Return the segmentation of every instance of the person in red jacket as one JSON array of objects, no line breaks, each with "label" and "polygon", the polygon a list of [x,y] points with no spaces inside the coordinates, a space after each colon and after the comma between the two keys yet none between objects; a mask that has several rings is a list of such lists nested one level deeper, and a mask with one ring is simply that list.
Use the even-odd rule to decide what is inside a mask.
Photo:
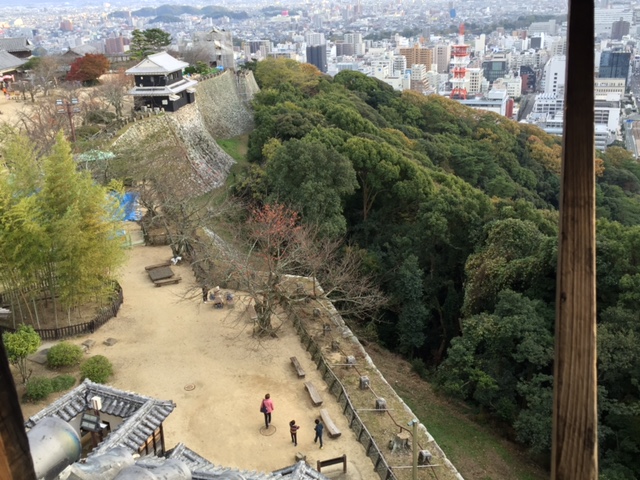
[{"label": "person in red jacket", "polygon": [[297,432],[300,427],[296,425],[296,424],[295,420],[291,420],[289,423],[290,427],[290,431],[291,435],[292,443],[294,443],[294,446],[297,446]]},{"label": "person in red jacket", "polygon": [[272,401],[269,393],[267,393],[261,403],[260,411],[264,414],[265,424],[265,428],[268,429],[271,422],[271,413],[274,409],[273,401]]}]

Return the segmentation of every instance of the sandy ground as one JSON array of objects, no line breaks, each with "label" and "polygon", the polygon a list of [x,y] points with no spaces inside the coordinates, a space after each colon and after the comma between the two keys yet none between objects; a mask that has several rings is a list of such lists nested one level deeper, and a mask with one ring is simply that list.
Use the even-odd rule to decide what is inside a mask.
[{"label": "sandy ground", "polygon": [[[314,466],[319,459],[327,459],[347,454],[349,466],[346,476],[341,475],[341,465],[327,467],[326,475],[333,478],[376,479],[373,465],[356,439],[339,407],[292,328],[288,326],[280,330],[278,338],[257,342],[251,335],[251,323],[240,303],[233,309],[220,310],[202,302],[202,296],[188,265],[172,267],[183,279],[182,283],[155,288],[143,267],[164,261],[171,257],[170,247],[152,247],[136,246],[131,249],[121,277],[125,301],[118,315],[93,335],[72,339],[78,345],[89,337],[97,342],[88,354],[104,354],[114,363],[115,374],[109,383],[114,387],[165,400],[173,400],[178,406],[164,423],[167,449],[180,442],[216,464],[250,470],[271,471],[294,464],[296,451],[306,454],[308,463]],[[325,446],[322,451],[313,442],[313,426],[321,408],[313,406],[304,387],[305,380],[313,382],[323,396],[324,404],[343,436],[331,440],[325,432]],[[259,411],[260,401],[269,392],[275,404],[271,430],[265,434],[263,416]],[[306,380],[298,379],[289,360],[296,355],[307,374]],[[294,418],[299,426],[297,449],[291,442],[287,424]],[[25,418],[39,411],[45,404],[28,404],[23,407]],[[111,348],[102,344],[110,336],[118,341]],[[197,387],[190,392],[184,389],[190,383]]]},{"label": "sandy ground", "polygon": [[[28,108],[31,102],[28,96],[28,101],[8,99],[0,92],[0,123],[7,123],[12,126],[16,125],[19,121],[19,113]],[[12,92],[15,96],[19,92]]]}]

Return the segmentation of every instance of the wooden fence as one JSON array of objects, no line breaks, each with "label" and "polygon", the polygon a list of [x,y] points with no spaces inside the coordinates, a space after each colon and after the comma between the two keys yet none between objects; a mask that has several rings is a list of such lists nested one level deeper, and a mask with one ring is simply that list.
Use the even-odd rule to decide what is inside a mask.
[{"label": "wooden fence", "polygon": [[[123,302],[123,292],[121,286],[115,281],[115,289],[113,299],[110,305],[101,309],[97,316],[88,322],[62,327],[50,329],[34,329],[43,340],[58,340],[88,333],[94,332],[112,318],[117,316],[120,307]],[[0,325],[0,334],[6,332],[15,332],[13,328]]]}]

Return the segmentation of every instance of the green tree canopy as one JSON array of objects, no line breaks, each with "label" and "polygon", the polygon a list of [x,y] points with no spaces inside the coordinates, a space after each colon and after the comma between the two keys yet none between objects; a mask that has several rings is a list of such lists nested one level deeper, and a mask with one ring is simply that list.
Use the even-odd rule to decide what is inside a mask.
[{"label": "green tree canopy", "polygon": [[323,234],[330,236],[336,236],[344,234],[346,230],[346,222],[342,214],[344,197],[352,193],[356,187],[355,173],[349,161],[334,149],[328,147],[318,141],[293,139],[276,146],[268,157],[265,169],[271,199],[287,203],[300,211],[305,222],[318,225]]},{"label": "green tree canopy", "polygon": [[132,33],[132,39],[130,47],[131,57],[137,59],[142,59],[151,54],[159,52],[163,50],[171,44],[171,37],[169,33],[159,28],[151,28],[153,29],[141,30],[136,29]]}]

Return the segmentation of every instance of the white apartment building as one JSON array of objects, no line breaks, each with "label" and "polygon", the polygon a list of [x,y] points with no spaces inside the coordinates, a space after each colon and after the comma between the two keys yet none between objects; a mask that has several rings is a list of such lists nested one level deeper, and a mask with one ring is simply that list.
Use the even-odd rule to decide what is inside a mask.
[{"label": "white apartment building", "polygon": [[562,38],[558,38],[554,39],[551,43],[550,49],[549,49],[552,56],[565,56],[567,53],[567,41],[566,37]]},{"label": "white apartment building", "polygon": [[484,55],[486,46],[486,36],[485,34],[481,34],[478,38],[475,39],[474,44],[474,52],[475,56],[479,56],[481,57]]},{"label": "white apartment building", "polygon": [[371,62],[371,76],[383,80],[386,78],[391,76],[393,67],[391,60],[375,60]]},{"label": "white apartment building", "polygon": [[544,68],[542,80],[542,84],[543,90],[546,95],[558,94],[560,89],[564,90],[565,80],[566,58],[565,56],[553,56],[547,63]]},{"label": "white apartment building", "polygon": [[[597,150],[603,150],[614,141],[619,130],[621,101],[618,93],[610,93],[602,96],[596,97],[594,109],[595,142]],[[527,122],[537,125],[548,133],[555,135],[563,135],[563,109],[564,101],[563,94],[553,95],[539,95],[536,99],[532,113],[527,118]]]},{"label": "white apartment building", "polygon": [[396,75],[401,75],[404,73],[407,68],[407,61],[405,56],[403,55],[394,55],[393,58],[393,74]]},{"label": "white apartment building", "polygon": [[594,78],[594,93],[596,97],[603,96],[612,93],[620,95],[620,97],[624,96],[625,92],[625,79],[617,78]]},{"label": "white apartment building", "polygon": [[509,96],[513,98],[521,97],[522,85],[522,78],[519,76],[515,77],[511,75],[505,77],[497,79],[493,82],[492,90],[502,90],[506,91]]},{"label": "white apartment building", "polygon": [[483,86],[485,82],[488,90],[488,81],[486,81],[483,75],[483,70],[480,68],[467,68],[465,77],[467,93],[470,95],[477,94],[483,92]]},{"label": "white apartment building", "polygon": [[365,46],[362,37],[362,33],[344,33],[344,39],[345,43],[354,45],[354,55],[364,55],[365,51]]},{"label": "white apartment building", "polygon": [[493,90],[481,97],[470,98],[466,100],[456,100],[460,103],[474,109],[493,112],[505,116],[507,112],[507,106],[509,99],[509,97],[506,92],[501,90],[495,91]]},{"label": "white apartment building", "polygon": [[321,33],[309,32],[305,34],[305,40],[308,46],[313,46],[323,45],[327,43],[326,42],[324,33]]}]

